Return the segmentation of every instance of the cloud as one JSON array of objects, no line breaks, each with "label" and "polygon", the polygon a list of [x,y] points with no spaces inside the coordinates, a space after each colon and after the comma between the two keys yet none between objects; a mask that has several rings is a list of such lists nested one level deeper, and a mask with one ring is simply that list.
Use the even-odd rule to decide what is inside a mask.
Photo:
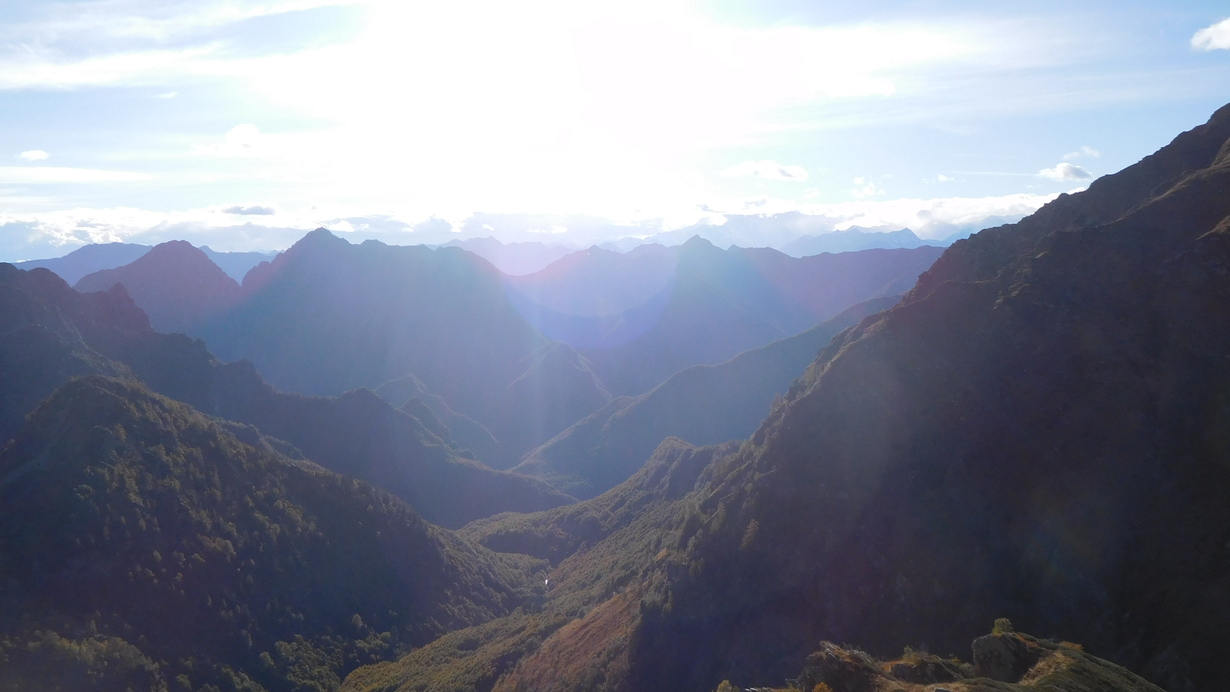
[{"label": "cloud", "polygon": [[24,151],[19,154],[19,157],[27,161],[37,161],[49,159],[50,155],[48,152],[41,150],[31,150],[27,151]]},{"label": "cloud", "polygon": [[0,183],[21,184],[88,183],[106,183],[135,182],[151,180],[153,176],[139,173],[80,168],[60,167],[0,167]]},{"label": "cloud", "polygon": [[875,182],[866,179],[862,177],[855,177],[852,182],[856,187],[851,190],[851,194],[858,199],[863,199],[878,196],[882,196],[886,193],[882,188],[878,187]]},{"label": "cloud", "polygon": [[953,178],[943,174],[938,174],[936,178],[936,182],[940,183],[949,182],[953,181]]},{"label": "cloud", "polygon": [[1226,19],[1196,32],[1191,39],[1191,45],[1194,50],[1209,51],[1221,49],[1230,49],[1230,19]]},{"label": "cloud", "polygon": [[1065,154],[1062,158],[1066,161],[1071,161],[1082,157],[1097,158],[1101,158],[1101,152],[1088,146],[1081,146],[1078,150]]},{"label": "cloud", "polygon": [[1065,162],[1061,162],[1052,168],[1044,169],[1038,172],[1038,176],[1055,181],[1066,181],[1087,180],[1094,177],[1091,172],[1080,166]]},{"label": "cloud", "polygon": [[719,174],[724,177],[757,177],[774,180],[791,181],[802,181],[808,179],[808,173],[802,166],[794,165],[783,165],[771,160],[754,161],[750,160],[722,170]]},{"label": "cloud", "polygon": [[207,145],[199,146],[195,149],[198,153],[215,156],[248,158],[257,156],[262,153],[263,136],[255,124],[245,123],[236,126],[225,134],[222,141]]},{"label": "cloud", "polygon": [[250,206],[235,205],[222,209],[223,213],[239,215],[274,215],[278,212],[274,207],[254,205]]}]

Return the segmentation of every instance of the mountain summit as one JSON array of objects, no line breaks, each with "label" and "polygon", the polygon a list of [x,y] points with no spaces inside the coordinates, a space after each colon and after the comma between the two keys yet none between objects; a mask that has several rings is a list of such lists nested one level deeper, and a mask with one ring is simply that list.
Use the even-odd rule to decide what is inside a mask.
[{"label": "mountain summit", "polygon": [[82,277],[74,287],[81,292],[105,291],[115,284],[122,284],[135,301],[149,315],[151,326],[162,332],[190,332],[203,322],[223,312],[239,299],[240,285],[209,259],[206,253],[185,241],[170,241],[156,246],[134,261],[118,268],[99,271]]}]

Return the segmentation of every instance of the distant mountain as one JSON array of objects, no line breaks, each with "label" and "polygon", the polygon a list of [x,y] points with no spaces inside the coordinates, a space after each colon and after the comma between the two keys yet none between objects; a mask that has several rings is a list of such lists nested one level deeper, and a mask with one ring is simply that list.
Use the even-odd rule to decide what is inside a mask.
[{"label": "distant mountain", "polygon": [[864,302],[801,334],[746,352],[720,365],[698,365],[680,371],[650,391],[637,397],[622,397],[580,421],[530,453],[512,470],[544,480],[559,489],[583,500],[597,495],[624,481],[636,471],[666,437],[677,437],[699,446],[749,437],[769,410],[775,396],[780,396],[834,336],[867,316],[891,307],[900,298],[896,296]]},{"label": "distant mountain", "polygon": [[911,250],[878,250],[797,259],[767,248],[721,250],[696,237],[679,247],[643,245],[624,255],[595,248],[566,257],[534,275],[506,278],[510,299],[527,321],[549,336],[577,347],[609,391],[618,395],[639,395],[685,367],[723,362],[744,351],[794,335],[828,319],[860,301],[906,292],[942,250],[928,247]]},{"label": "distant mountain", "polygon": [[334,689],[350,669],[426,644],[447,631],[505,616],[534,596],[531,561],[497,556],[426,523],[400,501],[371,487],[280,454],[248,428],[242,441],[229,427],[128,381],[93,377],[71,381],[42,404],[0,456],[0,614],[0,687],[7,690]]},{"label": "distant mountain", "polygon": [[819,235],[806,235],[784,244],[780,249],[783,253],[795,257],[803,257],[825,253],[837,253],[880,248],[917,248],[925,245],[944,246],[948,244],[940,241],[922,239],[909,229],[887,232],[878,232],[855,227],[842,231],[835,231]]},{"label": "distant mountain", "polygon": [[88,274],[107,269],[111,269],[131,263],[148,252],[151,246],[137,244],[115,243],[85,245],[59,258],[30,260],[13,263],[19,268],[26,270],[42,267],[53,271],[71,285],[75,283]]},{"label": "distant mountain", "polygon": [[575,248],[536,242],[524,242],[504,243],[492,237],[450,241],[443,247],[459,247],[482,257],[502,272],[509,275],[522,275],[537,272],[553,262],[576,251]]},{"label": "distant mountain", "polygon": [[241,282],[248,271],[259,264],[273,259],[277,253],[273,251],[267,252],[217,252],[206,246],[200,246],[201,251],[216,265],[237,282]]},{"label": "distant mountain", "polygon": [[496,471],[468,459],[439,434],[430,411],[397,410],[368,391],[349,392],[340,397],[307,397],[277,392],[262,380],[250,363],[221,364],[197,340],[154,332],[120,285],[104,293],[78,294],[48,270],[21,271],[0,263],[0,315],[6,318],[0,338],[0,379],[6,395],[0,399],[0,444],[9,437],[30,410],[71,376],[93,374],[136,375],[160,393],[191,404],[207,413],[259,427],[262,432],[290,442],[313,460],[329,469],[371,481],[402,497],[433,522],[453,527],[500,511],[545,509],[570,502],[570,498],[526,476]]},{"label": "distant mountain", "polygon": [[420,405],[426,407],[444,428],[449,439],[472,454],[471,459],[497,459],[501,456],[500,444],[482,424],[452,409],[442,397],[431,393],[417,377],[410,374],[382,384],[374,390],[377,395],[397,408],[406,410],[418,418],[423,418],[418,413]]},{"label": "distant mountain", "polygon": [[392,247],[372,240],[355,246],[323,229],[312,232],[270,263],[260,265],[245,277],[242,299],[233,309],[191,331],[224,359],[250,358],[269,381],[282,389],[311,394],[336,394],[359,387],[374,387],[411,373],[456,411],[482,424],[501,444],[501,457],[482,461],[511,466],[520,455],[609,401],[609,395],[576,350],[543,337],[511,307],[502,284],[503,276],[486,261],[458,248]]},{"label": "distant mountain", "polygon": [[105,291],[115,284],[123,284],[132,298],[147,314],[153,327],[162,332],[188,332],[203,322],[218,315],[239,300],[240,285],[209,259],[206,253],[185,241],[170,241],[158,245],[136,260],[118,268],[99,271],[82,277],[74,286],[81,292]]},{"label": "distant mountain", "polygon": [[717,224],[705,221],[686,227],[652,235],[647,241],[672,246],[682,244],[697,235],[721,248],[734,246],[747,247],[778,247],[802,235],[817,235],[833,231],[844,220],[840,218],[794,211],[774,214],[723,214],[723,223]]},{"label": "distant mountain", "polygon": [[[550,687],[556,690],[664,689],[711,692],[725,679],[740,685],[779,680],[803,668],[821,641],[843,641],[887,659],[906,641],[930,651],[960,651],[995,618],[1009,618],[1024,629],[1080,644],[1171,692],[1220,689],[1230,616],[1229,465],[1230,321],[1230,112],[1230,105],[1142,162],[1054,201],[1017,224],[988,229],[951,246],[900,304],[844,333],[826,348],[747,442],[698,450],[668,439],[640,473],[602,496],[537,515],[492,517],[465,529],[490,544],[543,555],[555,562],[543,611],[567,614],[568,623],[513,630],[524,619],[503,619],[466,631],[477,647],[456,653],[442,640],[397,663],[356,670],[343,689],[398,689],[400,680],[462,674],[464,661],[499,660],[493,691]],[[1034,683],[1084,690],[1153,689],[1127,677],[1099,682],[1094,674],[1115,672],[1057,648],[1059,656],[1021,677],[952,684],[950,688],[1040,689]],[[652,472],[674,491],[625,515],[620,504]],[[896,689],[883,675],[879,681],[805,680],[835,689]],[[1030,642],[1002,641],[999,659],[1015,669],[1012,652],[1030,654]],[[704,454],[699,469],[685,463]]]}]

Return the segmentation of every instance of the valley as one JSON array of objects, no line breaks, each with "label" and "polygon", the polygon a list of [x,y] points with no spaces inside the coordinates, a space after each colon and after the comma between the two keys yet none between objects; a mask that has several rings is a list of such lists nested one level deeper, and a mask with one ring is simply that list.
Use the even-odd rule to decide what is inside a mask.
[{"label": "valley", "polygon": [[804,692],[1031,690],[1189,692],[1219,688],[1230,613],[1230,254],[1230,105],[1143,160],[1013,221],[938,246],[903,229],[869,241],[857,230],[799,237],[789,252],[705,241],[578,249],[485,242],[397,246],[316,228],[279,254],[220,253],[177,239],[151,246],[93,244],[64,257],[0,268],[0,690],[184,690],[210,692],[478,690],[730,691],[785,684]]}]

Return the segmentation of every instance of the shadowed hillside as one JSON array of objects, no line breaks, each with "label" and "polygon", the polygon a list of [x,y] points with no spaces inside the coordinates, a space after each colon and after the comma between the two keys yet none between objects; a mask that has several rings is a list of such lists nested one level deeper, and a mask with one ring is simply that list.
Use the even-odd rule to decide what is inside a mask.
[{"label": "shadowed hillside", "polygon": [[322,229],[313,232],[270,263],[258,266],[245,277],[242,301],[228,313],[194,331],[220,358],[249,358],[270,382],[282,389],[309,394],[336,394],[362,386],[371,387],[412,374],[459,412],[482,423],[500,443],[502,457],[483,461],[510,464],[521,454],[607,402],[611,398],[575,350],[542,337],[513,310],[504,296],[499,273],[485,261],[458,248],[392,247],[373,241],[354,246]]},{"label": "shadowed hillside", "polygon": [[[1222,683],[1221,653],[1228,645],[1230,507],[1223,499],[1229,483],[1230,322],[1230,118],[1229,107],[1140,164],[1097,181],[1084,193],[1061,197],[1028,219],[957,242],[901,304],[845,333],[826,348],[747,443],[710,461],[691,490],[650,517],[577,541],[565,517],[615,501],[634,481],[571,508],[521,518],[497,516],[466,529],[483,540],[559,559],[548,604],[573,619],[507,670],[491,689],[587,689],[713,690],[724,678],[739,684],[790,678],[823,641],[843,641],[887,657],[907,641],[938,651],[959,651],[993,618],[1007,616],[1027,630],[1076,642],[1174,692],[1215,689]],[[372,669],[361,669],[351,680],[370,680]]]},{"label": "shadowed hillside", "polygon": [[249,428],[242,443],[229,429],[179,403],[152,394],[136,383],[93,377],[70,382],[43,404],[0,456],[0,498],[6,509],[0,524],[0,690],[169,689],[284,690],[333,689],[350,669],[429,642],[447,631],[506,615],[532,595],[529,561],[501,558],[428,524],[398,500],[369,486],[278,454]]},{"label": "shadowed hillside", "polygon": [[155,390],[218,416],[258,426],[266,434],[290,441],[315,461],[332,470],[369,480],[402,497],[432,521],[452,527],[505,510],[533,511],[569,503],[572,499],[538,481],[521,475],[495,471],[462,456],[433,421],[431,412],[398,411],[367,391],[350,392],[340,397],[310,397],[280,393],[265,383],[249,363],[221,364],[197,340],[154,332],[121,287],[103,293],[79,294],[47,270],[22,271],[0,264],[0,302],[6,321],[0,340],[0,380],[6,387],[0,414],[0,433],[6,441],[28,411],[72,375],[134,373]]},{"label": "shadowed hillside", "polygon": [[549,336],[578,347],[613,394],[634,395],[644,393],[676,372],[697,364],[717,364],[749,350],[802,332],[865,300],[904,293],[943,250],[930,247],[907,250],[877,250],[797,259],[768,248],[720,250],[699,237],[677,247],[643,245],[623,254],[594,248],[565,257],[535,275],[506,278],[513,303],[530,323]]},{"label": "shadowed hillside", "polygon": [[775,396],[779,396],[838,332],[854,325],[864,317],[892,306],[898,297],[869,300],[802,334],[742,354],[729,361],[715,366],[693,366],[671,376],[663,384],[637,397],[622,397],[575,424],[531,453],[513,470],[545,480],[565,492],[582,499],[596,495],[624,481],[639,468],[663,439],[674,436],[700,446],[749,437],[769,410]]}]

